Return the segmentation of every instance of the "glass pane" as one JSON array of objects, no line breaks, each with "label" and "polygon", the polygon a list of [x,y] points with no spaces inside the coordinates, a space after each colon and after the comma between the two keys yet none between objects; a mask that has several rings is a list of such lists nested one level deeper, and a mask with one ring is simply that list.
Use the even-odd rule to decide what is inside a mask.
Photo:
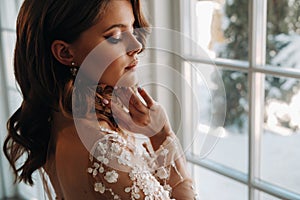
[{"label": "glass pane", "polygon": [[0,15],[2,28],[7,29],[15,29],[16,25],[17,12],[18,12],[21,0],[1,0],[0,3]]},{"label": "glass pane", "polygon": [[259,194],[260,200],[280,200],[280,199],[270,195],[263,192],[259,192]]},{"label": "glass pane", "polygon": [[[6,132],[6,128],[1,124],[5,124],[6,122],[6,117],[4,112],[5,108],[5,104],[2,99],[0,102],[0,111],[1,109],[0,116],[0,125],[1,123],[0,129],[0,133],[4,133]],[[3,198],[4,198],[4,190],[3,181],[0,181],[0,199]],[[4,134],[0,134],[0,144],[3,144],[4,138],[5,137]],[[0,97],[3,97],[4,89],[0,84]],[[1,164],[2,165],[2,158],[4,158],[4,154],[3,151],[1,151],[0,156],[0,166]],[[0,180],[4,180],[2,173],[0,173]],[[2,83],[2,75],[0,72],[0,83]],[[2,170],[2,166],[1,167],[1,171]]]},{"label": "glass pane", "polygon": [[248,11],[248,0],[241,0],[237,1],[229,0],[212,0],[208,1],[197,1],[195,8],[195,17],[194,38],[201,47],[208,52],[211,57],[229,58],[230,59],[247,60],[248,58]]},{"label": "glass pane", "polygon": [[[7,132],[6,128],[7,114],[4,108],[10,107],[10,110],[16,102],[20,103],[20,100],[14,97],[9,94],[11,96],[10,100],[15,102],[10,102],[9,101],[10,105],[5,105],[4,99],[9,98],[9,97],[3,95],[5,91],[1,91],[9,89],[4,86],[7,84],[11,86],[15,84],[11,84],[13,79],[13,72],[8,70],[11,69],[12,71],[12,56],[13,48],[15,41],[11,38],[15,37],[15,31],[13,31],[15,28],[17,11],[20,5],[23,0],[0,0],[0,25],[1,43],[0,50],[1,56],[4,60],[0,60],[1,66],[1,73],[4,72],[1,76],[0,84],[7,80],[9,82],[4,85],[1,85],[0,98],[0,108],[1,112],[0,117],[0,141],[1,145],[2,145]],[[10,171],[8,162],[5,158],[3,152],[2,152],[0,156],[1,161],[0,162],[0,166],[2,173],[0,179],[0,199],[4,193],[7,197],[15,195],[15,191],[16,189],[13,185],[13,176]]]},{"label": "glass pane", "polygon": [[248,199],[247,196],[248,191],[247,186],[235,181],[225,177],[198,166],[194,166],[193,171],[193,177],[195,177],[195,183],[197,194],[198,192],[199,199],[212,200],[244,200]]},{"label": "glass pane", "polygon": [[23,198],[21,199],[36,200],[48,200],[47,195],[47,194],[43,185],[43,181],[38,171],[33,173],[33,178],[35,182],[35,185],[33,186],[28,185],[23,183],[19,183],[18,188],[18,195]]},{"label": "glass pane", "polygon": [[264,129],[264,133],[262,137],[261,172],[261,178],[264,180],[292,191],[300,193],[300,175],[299,171],[300,167],[300,106],[300,83],[297,79],[267,76],[266,81],[265,110]]},{"label": "glass pane", "polygon": [[16,36],[15,32],[4,31],[2,32],[3,44],[2,50],[3,52],[4,60],[6,76],[6,79],[8,87],[13,88],[17,87],[16,86],[16,82],[14,76],[13,60],[15,44],[16,40]]},{"label": "glass pane", "polygon": [[185,62],[183,69],[186,80],[183,82],[181,87],[183,91],[182,96],[185,98],[185,102],[181,106],[185,114],[182,118],[183,122],[184,137],[183,138],[185,144],[184,146],[195,155],[201,158],[205,157],[209,154],[224,131],[223,126],[226,113],[226,96],[223,81],[220,73],[215,66],[210,64],[192,63]]},{"label": "glass pane", "polygon": [[268,0],[267,28],[267,47],[266,58],[267,63],[276,66],[280,67],[284,67],[295,68],[300,70],[300,63],[299,59],[300,53],[299,47],[300,41],[300,0]]},{"label": "glass pane", "polygon": [[[207,157],[207,158],[220,163],[226,166],[233,168],[242,172],[247,173],[248,165],[248,93],[247,89],[248,85],[248,79],[247,74],[239,72],[230,71],[223,70],[221,73],[226,92],[226,107],[225,130],[220,134],[220,138],[218,142]],[[194,146],[196,147],[200,146],[201,141],[195,140]],[[194,154],[198,155],[197,154],[196,148],[194,148]],[[217,111],[223,108],[213,108]]]},{"label": "glass pane", "polygon": [[9,105],[10,117],[21,105],[22,101],[22,97],[19,91],[12,89],[8,91],[9,99]]}]

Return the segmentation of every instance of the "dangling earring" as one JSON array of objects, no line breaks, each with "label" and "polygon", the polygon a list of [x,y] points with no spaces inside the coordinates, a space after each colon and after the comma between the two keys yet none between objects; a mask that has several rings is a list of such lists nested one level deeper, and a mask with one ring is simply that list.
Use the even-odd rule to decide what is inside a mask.
[{"label": "dangling earring", "polygon": [[71,75],[74,77],[77,75],[78,69],[75,64],[75,62],[72,62],[71,65],[72,67],[70,69]]}]

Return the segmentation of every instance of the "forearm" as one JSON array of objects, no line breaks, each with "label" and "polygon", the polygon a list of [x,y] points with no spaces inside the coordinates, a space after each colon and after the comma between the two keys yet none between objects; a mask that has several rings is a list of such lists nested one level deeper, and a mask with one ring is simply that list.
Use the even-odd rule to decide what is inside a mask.
[{"label": "forearm", "polygon": [[185,156],[178,139],[174,133],[170,132],[169,133],[165,132],[161,132],[158,136],[150,141],[155,145],[159,145],[159,147],[156,146],[156,161],[158,165],[157,167],[156,174],[157,179],[164,185],[173,189],[171,189],[172,198],[179,199],[183,199],[188,200],[195,199],[195,192],[193,188],[193,183],[192,179],[187,170]]},{"label": "forearm", "polygon": [[154,150],[155,151],[159,149],[159,148],[164,142],[168,136],[172,137],[176,137],[176,135],[171,131],[167,128],[164,127],[160,132],[151,137],[150,136],[150,141]]}]

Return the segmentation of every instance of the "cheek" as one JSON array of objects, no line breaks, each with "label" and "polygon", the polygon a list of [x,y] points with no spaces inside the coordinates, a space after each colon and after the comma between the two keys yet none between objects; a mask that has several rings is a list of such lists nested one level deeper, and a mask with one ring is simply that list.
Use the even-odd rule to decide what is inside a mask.
[{"label": "cheek", "polygon": [[93,52],[97,47],[97,44],[99,44],[102,42],[95,39],[91,40],[92,39],[86,39],[86,37],[82,37],[84,38],[81,38],[77,41],[74,43],[75,49],[75,57],[77,62],[83,64],[86,58],[87,60],[89,55],[89,54]]},{"label": "cheek", "polygon": [[108,84],[111,85],[115,85],[120,79],[124,73],[125,72],[124,70],[128,63],[126,63],[126,59],[122,56],[117,59],[107,67],[100,79],[99,81],[102,83]]},{"label": "cheek", "polygon": [[93,49],[87,56],[84,60],[82,64],[81,68],[84,74],[90,79],[98,83],[99,79],[109,74],[106,73],[112,74],[112,72],[116,74],[117,75],[116,73],[121,70],[121,67],[125,64],[124,59],[126,52],[125,48],[121,45],[114,45],[108,44],[105,42],[103,42]]},{"label": "cheek", "polygon": [[[121,62],[125,54],[126,56],[126,51],[125,51],[123,46],[119,45],[113,45],[113,46],[109,48],[109,47],[104,50],[103,54],[99,55],[100,56],[101,56],[103,60],[106,60],[106,65],[108,62],[109,66],[114,63],[115,64]],[[104,65],[103,67],[105,67]]]}]

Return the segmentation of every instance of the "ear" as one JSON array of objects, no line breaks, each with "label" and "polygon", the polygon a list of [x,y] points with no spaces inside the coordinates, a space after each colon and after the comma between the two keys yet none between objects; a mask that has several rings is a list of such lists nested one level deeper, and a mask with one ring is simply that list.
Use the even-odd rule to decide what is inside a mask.
[{"label": "ear", "polygon": [[52,42],[51,49],[52,53],[57,60],[58,61],[62,64],[67,66],[71,66],[71,64],[74,60],[73,52],[71,51],[70,46],[69,44],[61,40],[56,40]]}]

